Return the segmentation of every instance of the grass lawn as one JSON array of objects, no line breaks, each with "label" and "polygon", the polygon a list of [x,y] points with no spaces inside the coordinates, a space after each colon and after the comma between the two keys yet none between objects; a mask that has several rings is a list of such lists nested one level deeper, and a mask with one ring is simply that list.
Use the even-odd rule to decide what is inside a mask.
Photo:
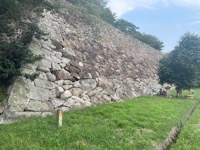
[{"label": "grass lawn", "polygon": [[172,150],[199,150],[200,148],[200,116],[200,106],[198,106],[196,110],[190,119],[183,128],[181,133],[178,139],[176,144],[172,146]]},{"label": "grass lawn", "polygon": [[0,150],[9,150],[14,149],[19,150],[23,149],[30,150],[38,149],[79,150],[138,150],[153,149],[168,136],[166,135],[171,129],[182,117],[195,102],[194,100],[188,100],[168,99],[160,97],[141,97],[133,100],[129,100],[121,103],[115,103],[93,107],[81,110],[77,110],[66,113],[64,113],[63,120],[63,127],[57,127],[55,123],[56,121],[56,116],[51,116],[44,118],[32,118],[6,125],[0,125]]},{"label": "grass lawn", "polygon": [[[200,99],[200,89],[191,89],[195,92],[194,97],[194,99]],[[183,90],[182,95],[184,97],[187,95],[191,95],[192,93],[188,90]],[[171,94],[174,98],[176,96],[176,92],[177,91],[173,90],[172,89]]]}]

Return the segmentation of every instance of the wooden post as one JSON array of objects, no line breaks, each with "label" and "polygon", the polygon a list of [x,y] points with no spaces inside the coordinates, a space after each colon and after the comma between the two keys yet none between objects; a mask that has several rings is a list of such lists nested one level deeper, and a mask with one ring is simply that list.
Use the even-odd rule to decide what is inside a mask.
[{"label": "wooden post", "polygon": [[58,110],[57,111],[57,123],[58,127],[61,127],[62,125],[62,110],[60,109]]}]

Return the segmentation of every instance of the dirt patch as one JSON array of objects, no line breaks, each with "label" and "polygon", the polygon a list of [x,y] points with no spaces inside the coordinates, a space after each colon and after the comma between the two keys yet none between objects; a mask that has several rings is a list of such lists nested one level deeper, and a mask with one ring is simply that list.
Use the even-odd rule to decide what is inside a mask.
[{"label": "dirt patch", "polygon": [[137,128],[136,131],[137,134],[143,134],[152,133],[154,131],[152,129],[142,128]]},{"label": "dirt patch", "polygon": [[198,124],[195,125],[195,126],[198,132],[199,131],[200,133],[200,123]]},{"label": "dirt patch", "polygon": [[161,149],[161,145],[158,143],[154,141],[152,141],[152,146],[153,146],[155,150],[160,150]]}]

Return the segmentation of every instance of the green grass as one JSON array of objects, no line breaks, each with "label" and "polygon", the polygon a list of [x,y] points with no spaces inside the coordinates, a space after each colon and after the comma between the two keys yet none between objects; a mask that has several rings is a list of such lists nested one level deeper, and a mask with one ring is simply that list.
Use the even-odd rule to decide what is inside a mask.
[{"label": "green grass", "polygon": [[[200,99],[200,89],[192,89],[194,92],[195,90],[194,99]],[[190,92],[192,91],[187,90],[183,90],[182,94],[183,98],[187,95],[193,94]],[[176,97],[176,92],[177,91],[173,90],[170,92],[173,97]]]},{"label": "green grass", "polygon": [[200,116],[200,105],[199,105],[196,110],[192,116],[183,128],[181,133],[176,143],[172,146],[172,150],[199,150],[200,148]]},{"label": "green grass", "polygon": [[160,97],[142,97],[120,103],[115,103],[93,107],[81,110],[71,111],[73,112],[64,113],[63,120],[63,127],[56,127],[56,116],[51,116],[44,118],[33,118],[6,125],[0,125],[0,146],[2,150],[7,150],[14,149],[19,150],[23,149],[30,150],[38,149],[79,150],[119,150],[123,149],[128,150],[143,150],[147,149],[149,150],[154,149],[156,145],[163,141],[173,126],[177,124],[180,119],[195,102],[192,100],[188,100],[168,99]]}]

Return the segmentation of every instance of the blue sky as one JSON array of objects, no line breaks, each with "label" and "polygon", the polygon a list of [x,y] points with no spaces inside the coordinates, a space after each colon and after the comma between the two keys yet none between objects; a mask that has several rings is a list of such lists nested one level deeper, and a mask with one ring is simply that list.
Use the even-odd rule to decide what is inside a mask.
[{"label": "blue sky", "polygon": [[143,0],[108,0],[108,5],[111,9],[111,10],[117,14],[119,18],[122,18],[131,22],[140,28],[139,31],[142,32],[151,34],[157,37],[164,42],[165,47],[163,49],[164,52],[167,52],[173,50],[182,35],[187,32],[190,32],[198,34],[200,33],[200,0]]}]

